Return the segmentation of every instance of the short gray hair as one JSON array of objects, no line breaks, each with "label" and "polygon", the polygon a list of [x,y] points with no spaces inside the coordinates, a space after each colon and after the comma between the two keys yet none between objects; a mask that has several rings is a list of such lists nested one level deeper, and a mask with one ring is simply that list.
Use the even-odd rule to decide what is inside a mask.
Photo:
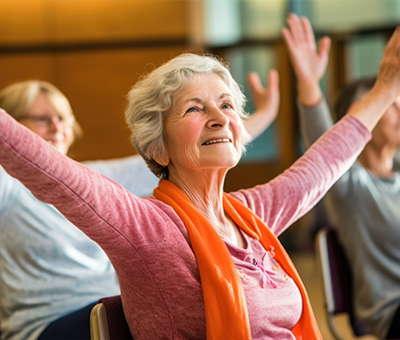
[{"label": "short gray hair", "polygon": [[[214,55],[199,55],[188,53],[184,53],[172,59],[143,77],[132,87],[128,94],[128,104],[125,113],[126,122],[131,131],[131,142],[146,162],[149,168],[157,177],[168,178],[168,169],[154,161],[166,154],[164,116],[165,112],[169,110],[173,103],[175,97],[183,86],[196,75],[213,73],[218,75],[228,87],[233,95],[237,113],[243,121],[248,115],[243,111],[246,99],[238,84],[233,78],[229,70],[228,65]],[[243,148],[251,139],[246,130],[243,128]]]}]

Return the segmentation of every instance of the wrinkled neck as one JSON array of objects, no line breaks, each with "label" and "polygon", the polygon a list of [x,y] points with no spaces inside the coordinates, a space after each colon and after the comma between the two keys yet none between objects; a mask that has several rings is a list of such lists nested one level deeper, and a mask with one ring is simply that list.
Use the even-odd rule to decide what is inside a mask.
[{"label": "wrinkled neck", "polygon": [[245,242],[236,224],[227,214],[224,210],[223,203],[223,189],[226,171],[218,171],[211,173],[206,171],[197,173],[192,172],[189,174],[182,172],[178,173],[174,171],[170,172],[169,180],[179,188],[189,199],[200,212],[204,216],[217,232],[223,240],[227,241],[238,247],[245,248]]}]

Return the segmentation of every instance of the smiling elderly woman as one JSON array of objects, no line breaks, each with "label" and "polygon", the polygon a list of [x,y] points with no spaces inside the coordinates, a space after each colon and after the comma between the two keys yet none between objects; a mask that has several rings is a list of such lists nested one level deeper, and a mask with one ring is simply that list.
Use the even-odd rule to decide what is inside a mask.
[{"label": "smiling elderly woman", "polygon": [[0,113],[0,162],[9,173],[17,177],[40,199],[53,204],[69,219],[90,237],[102,246],[110,258],[118,275],[125,314],[134,339],[321,339],[307,295],[296,270],[279,242],[277,237],[316,203],[340,175],[348,169],[369,139],[371,129],[399,92],[400,67],[396,55],[400,50],[400,36],[397,30],[386,51],[374,90],[340,122],[329,131],[301,158],[290,169],[270,182],[250,189],[228,194],[223,193],[224,180],[228,170],[237,164],[248,139],[243,130],[242,114],[244,99],[238,86],[224,65],[214,57],[183,54],[155,70],[136,84],[130,92],[127,120],[133,132],[132,141],[154,173],[162,178],[152,198],[138,198],[110,180],[65,157],[16,122],[4,112]]},{"label": "smiling elderly woman", "polygon": [[[250,137],[239,121],[245,119],[244,108],[245,98],[238,85],[232,77],[229,71],[222,63],[211,57],[204,57],[191,54],[186,54],[171,60],[163,66],[149,74],[145,79],[136,84],[128,94],[129,102],[126,112],[126,120],[132,132],[131,140],[133,144],[148,164],[153,173],[162,178],[168,178],[168,171],[172,170],[167,166],[170,162],[167,147],[174,149],[166,140],[167,136],[166,131],[169,127],[174,129],[181,125],[180,118],[184,118],[183,123],[188,122],[192,125],[198,125],[192,136],[195,141],[201,131],[201,120],[207,117],[205,110],[215,112],[214,108],[222,109],[221,115],[235,118],[236,129],[241,129],[242,141],[235,141],[243,146],[250,141]],[[231,143],[232,131],[226,136],[227,131],[215,133],[220,137],[228,137]],[[212,101],[213,107],[208,106],[205,100]],[[191,116],[197,117],[198,121],[190,120]],[[203,115],[195,114],[195,112],[203,112]],[[180,140],[179,144],[186,145]],[[176,133],[171,131],[170,136]],[[213,131],[213,140],[216,136]]]}]

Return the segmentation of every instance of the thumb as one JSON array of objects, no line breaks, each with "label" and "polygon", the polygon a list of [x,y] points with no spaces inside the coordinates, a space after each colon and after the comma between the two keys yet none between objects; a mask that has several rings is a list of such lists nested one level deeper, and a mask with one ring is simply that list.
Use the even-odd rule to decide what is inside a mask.
[{"label": "thumb", "polygon": [[269,71],[267,85],[268,90],[277,91],[278,91],[279,85],[279,75],[276,69],[272,69]]},{"label": "thumb", "polygon": [[319,40],[318,46],[319,56],[322,58],[327,58],[328,56],[331,44],[331,40],[330,38],[325,36]]},{"label": "thumb", "polygon": [[259,74],[255,72],[250,72],[248,75],[247,80],[250,87],[252,93],[262,92],[263,90],[263,86],[260,79]]}]

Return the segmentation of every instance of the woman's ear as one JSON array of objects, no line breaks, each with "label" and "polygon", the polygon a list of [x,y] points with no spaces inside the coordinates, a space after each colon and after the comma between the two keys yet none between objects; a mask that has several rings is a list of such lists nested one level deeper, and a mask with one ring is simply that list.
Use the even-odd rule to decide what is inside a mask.
[{"label": "woman's ear", "polygon": [[162,153],[164,154],[160,154],[153,157],[154,161],[155,161],[160,165],[163,167],[167,167],[169,164],[169,158],[167,153]]}]

